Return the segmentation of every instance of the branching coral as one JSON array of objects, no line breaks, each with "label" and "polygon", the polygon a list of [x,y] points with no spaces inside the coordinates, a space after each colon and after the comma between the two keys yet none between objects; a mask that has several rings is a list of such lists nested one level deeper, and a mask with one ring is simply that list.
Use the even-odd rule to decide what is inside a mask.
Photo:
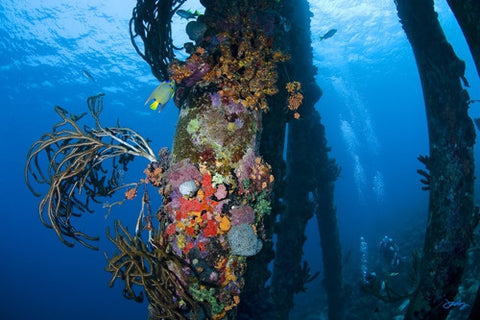
[{"label": "branching coral", "polygon": [[138,302],[143,301],[143,293],[137,294],[132,287],[136,285],[143,287],[150,303],[151,314],[150,319],[185,319],[184,313],[191,312],[191,319],[198,319],[198,304],[194,301],[182,276],[182,261],[174,255],[168,253],[162,248],[149,249],[139,235],[132,236],[120,222],[115,221],[115,233],[112,238],[107,228],[107,236],[115,245],[119,251],[116,255],[111,258],[106,257],[108,264],[105,270],[113,274],[109,286],[113,286],[116,279],[122,279],[124,283],[123,295],[128,299],[132,299]]},{"label": "branching coral", "polygon": [[[145,139],[137,133],[129,128],[115,127],[102,127],[99,120],[99,116],[103,108],[103,94],[87,98],[87,104],[91,115],[95,122],[95,128],[86,127],[82,130],[78,122],[84,115],[76,116],[57,106],[55,110],[63,120],[55,125],[52,132],[44,134],[38,141],[33,144],[28,152],[25,170],[25,178],[28,188],[37,196],[42,196],[33,188],[32,179],[40,184],[47,184],[49,189],[40,202],[38,211],[43,224],[54,229],[61,241],[68,246],[73,246],[72,242],[67,241],[65,237],[71,238],[90,248],[95,248],[86,242],[95,239],[76,229],[71,223],[71,217],[79,217],[84,211],[90,211],[89,206],[90,200],[98,202],[95,198],[110,196],[117,190],[122,187],[122,172],[134,156],[140,156],[155,162],[156,157]],[[110,170],[101,165],[111,159]],[[45,158],[48,162],[46,169],[42,167],[42,163]]]}]

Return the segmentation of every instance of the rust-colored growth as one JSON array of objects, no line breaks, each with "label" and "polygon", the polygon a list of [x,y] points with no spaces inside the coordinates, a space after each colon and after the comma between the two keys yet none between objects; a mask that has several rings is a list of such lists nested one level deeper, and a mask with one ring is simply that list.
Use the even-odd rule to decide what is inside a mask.
[{"label": "rust-colored growth", "polygon": [[216,160],[214,151],[210,148],[207,148],[201,152],[199,156],[200,161],[204,163],[211,164],[213,163],[214,164]]},{"label": "rust-colored growth", "polygon": [[258,192],[260,192],[264,190],[269,189],[274,180],[274,176],[271,173],[271,167],[267,162],[266,164],[260,156],[255,159],[255,164],[252,169],[252,172],[250,176],[253,185]]},{"label": "rust-colored growth", "polygon": [[288,82],[286,85],[287,92],[291,94],[292,94],[299,91],[301,89],[301,85],[300,82],[296,81],[291,81],[293,82]]},{"label": "rust-colored growth", "polygon": [[158,187],[162,186],[162,175],[163,171],[161,167],[156,167],[156,168],[150,163],[144,171],[146,175],[146,181],[152,184],[153,186]]},{"label": "rust-colored growth", "polygon": [[176,82],[178,84],[184,79],[189,77],[192,75],[192,71],[188,68],[186,64],[180,63],[180,61],[176,60],[175,60],[170,64],[168,69],[170,74],[170,78]]},{"label": "rust-colored growth", "polygon": [[137,187],[135,187],[128,189],[125,193],[125,199],[129,200],[133,200],[136,197],[137,193]]},{"label": "rust-colored growth", "polygon": [[[223,101],[230,100],[236,103],[241,103],[249,109],[267,111],[268,106],[265,100],[266,96],[275,94],[279,91],[275,85],[278,77],[276,70],[276,63],[286,61],[290,57],[284,54],[280,51],[273,51],[272,46],[272,38],[267,36],[257,29],[254,33],[252,28],[248,27],[240,31],[232,33],[225,32],[216,36],[219,42],[218,51],[221,55],[216,60],[207,73],[202,78],[203,82],[216,84]],[[194,55],[197,60],[200,56],[196,54],[192,54],[191,58],[187,59],[187,65]],[[246,26],[250,26],[251,21],[244,21]],[[246,20],[246,17],[237,17],[238,19]],[[207,55],[202,55],[203,63],[207,62],[203,58]]]},{"label": "rust-colored growth", "polygon": [[289,95],[288,97],[287,106],[289,110],[294,111],[293,115],[295,119],[299,119],[301,114],[297,111],[302,103],[304,97],[302,93],[300,93],[301,87],[301,86],[300,82],[296,81],[291,81],[293,82],[288,82],[286,85],[286,89]]}]

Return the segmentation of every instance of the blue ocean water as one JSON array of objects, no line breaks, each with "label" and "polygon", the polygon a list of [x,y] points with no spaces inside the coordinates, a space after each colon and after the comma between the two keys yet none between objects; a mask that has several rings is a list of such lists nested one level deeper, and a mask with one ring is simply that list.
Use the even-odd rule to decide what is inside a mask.
[{"label": "blue ocean water", "polygon": [[[158,83],[151,74],[148,65],[136,54],[129,40],[128,23],[135,0],[102,2],[91,0],[72,2],[61,0],[0,0],[0,85],[1,101],[0,134],[3,146],[0,155],[0,194],[2,219],[0,225],[0,296],[0,319],[146,319],[146,305],[125,300],[121,293],[121,282],[109,289],[110,274],[104,271],[105,261],[103,250],[111,255],[112,247],[104,237],[106,226],[112,226],[114,219],[134,219],[138,208],[133,204],[115,208],[110,217],[105,219],[105,210],[98,206],[96,214],[86,216],[81,225],[87,233],[101,236],[100,251],[94,252],[79,245],[69,248],[60,243],[53,231],[46,229],[38,220],[38,201],[25,186],[23,173],[26,154],[31,144],[60,120],[52,106],[59,105],[78,115],[86,110],[86,97],[102,92],[106,93],[104,111],[101,118],[104,125],[115,125],[117,121],[152,139],[154,149],[171,145],[177,113],[172,103],[160,114],[151,111],[142,104]],[[393,1],[364,0],[310,1],[313,13],[312,28],[315,64],[318,68],[317,80],[324,93],[317,106],[325,126],[332,155],[343,169],[335,193],[343,250],[358,250],[360,236],[364,236],[374,244],[387,233],[395,235],[410,227],[423,227],[428,203],[427,193],[422,191],[416,171],[422,165],[415,159],[418,155],[428,153],[427,131],[420,83],[411,49],[398,21]],[[436,1],[436,7],[446,35],[459,57],[466,61],[471,99],[480,99],[480,83],[466,43],[445,1]],[[305,255],[314,270],[322,270],[316,221],[309,223]],[[312,296],[321,285],[321,277],[309,285],[310,290],[297,302],[311,304]],[[134,181],[142,171],[147,161],[137,160],[126,176]],[[174,41],[184,42],[184,21],[175,21]],[[320,36],[334,27],[338,30],[334,37],[320,41]],[[472,104],[471,117],[480,117],[480,105]],[[196,9],[199,3],[188,2],[189,8]],[[311,315],[320,317],[320,311]],[[480,155],[476,147],[477,160]]]}]

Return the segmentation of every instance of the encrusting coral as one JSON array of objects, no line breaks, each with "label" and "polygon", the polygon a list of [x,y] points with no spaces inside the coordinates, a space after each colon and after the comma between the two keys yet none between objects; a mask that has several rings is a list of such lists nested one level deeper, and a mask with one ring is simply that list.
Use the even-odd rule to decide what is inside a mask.
[{"label": "encrusting coral", "polygon": [[[248,14],[239,14],[252,9],[243,7],[237,11],[231,11],[227,20],[211,21],[213,17],[206,12],[203,22],[209,27],[204,38],[197,41],[196,48],[185,62],[175,60],[170,66],[169,71],[178,88],[175,100],[180,109],[180,114],[172,152],[172,164],[166,174],[167,191],[164,195],[163,214],[167,217],[163,242],[172,253],[189,263],[190,268],[183,268],[185,278],[199,282],[199,286],[191,287],[192,296],[200,303],[208,305],[211,319],[226,318],[240,301],[247,256],[255,255],[261,250],[263,238],[262,216],[269,213],[269,194],[274,180],[270,166],[257,154],[258,138],[261,128],[261,115],[268,110],[266,96],[278,93],[276,63],[286,60],[288,56],[273,48],[273,38]],[[195,193],[187,194],[179,189],[185,183],[197,186]],[[220,22],[225,28],[217,33],[212,32]]]},{"label": "encrusting coral", "polygon": [[293,117],[297,119],[301,116],[300,115],[297,111],[302,103],[303,99],[303,95],[304,94],[300,93],[301,88],[301,84],[297,81],[291,81],[293,82],[288,82],[286,85],[286,89],[289,95],[288,99],[288,103],[287,105],[289,110],[294,111]]}]

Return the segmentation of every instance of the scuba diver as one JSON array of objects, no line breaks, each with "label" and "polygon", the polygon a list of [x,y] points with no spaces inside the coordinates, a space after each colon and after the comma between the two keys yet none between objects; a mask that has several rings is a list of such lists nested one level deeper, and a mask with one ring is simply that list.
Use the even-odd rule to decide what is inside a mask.
[{"label": "scuba diver", "polygon": [[385,260],[387,262],[393,267],[398,267],[400,262],[399,249],[398,245],[393,241],[394,240],[386,235],[385,235],[383,239],[381,240],[379,245],[381,254]]},{"label": "scuba diver", "polygon": [[403,294],[408,289],[404,280],[405,272],[403,269],[406,264],[399,262],[405,258],[400,256],[399,247],[391,237],[385,235],[379,243],[379,251],[374,263],[374,268],[377,271],[368,271],[364,265],[366,265],[366,242],[362,236],[361,241],[361,250],[362,258],[361,262],[362,280],[361,286],[364,291],[386,300],[384,301],[389,301],[393,299],[401,298]]}]

